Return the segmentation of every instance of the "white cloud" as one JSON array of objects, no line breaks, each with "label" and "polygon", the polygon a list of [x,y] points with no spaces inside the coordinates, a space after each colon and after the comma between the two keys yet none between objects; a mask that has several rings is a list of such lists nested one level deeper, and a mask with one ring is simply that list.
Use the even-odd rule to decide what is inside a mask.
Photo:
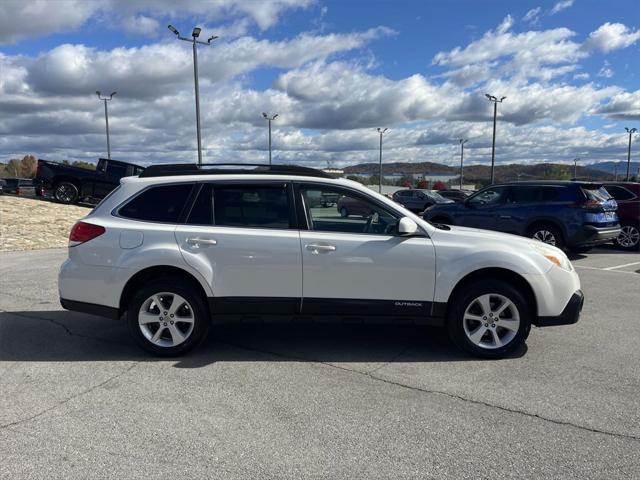
[{"label": "white cloud", "polygon": [[0,44],[14,43],[18,41],[35,36],[42,36],[61,31],[74,29],[80,26],[90,17],[104,5],[104,1],[64,0],[63,2],[44,0],[3,0],[0,4]]},{"label": "white cloud", "polygon": [[75,29],[81,26],[94,16],[102,13],[101,20],[118,25],[125,31],[145,35],[149,35],[157,30],[157,20],[152,16],[167,16],[177,20],[190,19],[195,15],[204,23],[227,21],[235,21],[250,20],[263,31],[275,25],[285,11],[306,8],[313,4],[315,0],[218,0],[214,2],[197,0],[8,0],[1,0],[0,5],[0,44],[8,44],[27,39]]},{"label": "white cloud", "polygon": [[139,36],[152,37],[158,36],[160,26],[157,20],[147,16],[141,15],[136,16],[129,16],[122,20],[122,27],[125,32],[131,35]]},{"label": "white cloud", "polygon": [[612,69],[608,67],[604,66],[599,70],[598,75],[599,77],[610,78],[614,75],[614,73]]},{"label": "white cloud", "polygon": [[573,75],[573,79],[578,80],[588,80],[590,77],[589,73],[583,72],[582,73],[578,73]]},{"label": "white cloud", "polygon": [[537,7],[530,10],[523,16],[522,21],[531,25],[535,25],[539,20],[539,16],[541,12],[541,7]]},{"label": "white cloud", "polygon": [[574,0],[562,0],[558,2],[557,2],[551,10],[549,15],[554,15],[572,6],[574,2]]},{"label": "white cloud", "polygon": [[606,53],[615,50],[628,47],[637,42],[640,38],[640,30],[633,30],[620,23],[611,23],[607,22],[589,35],[589,37],[585,43],[585,48],[592,50],[599,50]]}]

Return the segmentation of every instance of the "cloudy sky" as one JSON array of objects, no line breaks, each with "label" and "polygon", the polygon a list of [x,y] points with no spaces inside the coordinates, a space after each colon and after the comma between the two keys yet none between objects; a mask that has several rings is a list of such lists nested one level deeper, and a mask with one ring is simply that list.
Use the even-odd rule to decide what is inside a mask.
[{"label": "cloudy sky", "polygon": [[195,24],[203,29],[201,38],[219,34],[220,39],[199,49],[203,147],[205,162],[265,161],[267,157],[267,126],[260,112],[278,113],[273,133],[274,161],[326,167],[377,161],[378,136],[375,127],[386,126],[384,161],[434,161],[454,165],[459,151],[458,138],[469,138],[465,152],[470,163],[490,162],[492,108],[484,93],[508,97],[499,107],[497,162],[569,161],[578,156],[589,162],[626,159],[625,126],[640,126],[640,11],[627,1],[573,0],[548,1],[450,0],[381,1],[347,0],[1,0],[0,5],[0,162],[29,153],[48,159],[93,160],[106,154],[103,108],[94,91],[118,91],[110,105],[112,157],[143,163],[196,160],[195,118],[191,45],[177,40],[167,28],[169,22],[188,35]]}]

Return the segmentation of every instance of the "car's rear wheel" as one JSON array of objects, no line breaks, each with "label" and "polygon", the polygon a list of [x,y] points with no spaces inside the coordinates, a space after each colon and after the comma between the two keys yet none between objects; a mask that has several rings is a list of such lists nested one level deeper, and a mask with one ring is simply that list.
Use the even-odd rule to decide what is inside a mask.
[{"label": "car's rear wheel", "polygon": [[460,290],[451,301],[447,321],[448,331],[453,342],[460,348],[476,356],[484,358],[503,358],[521,346],[527,338],[531,326],[532,308],[525,295],[514,286],[502,281],[483,279],[473,283]]},{"label": "car's rear wheel", "polygon": [[346,207],[342,207],[340,210],[340,213],[341,217],[345,218],[349,216],[349,213]]},{"label": "car's rear wheel", "polygon": [[69,204],[74,203],[77,199],[79,194],[78,189],[73,183],[64,181],[57,184],[54,189],[54,197],[57,201],[62,203]]},{"label": "car's rear wheel", "polygon": [[529,237],[547,244],[560,248],[564,248],[564,242],[562,234],[558,228],[549,224],[538,224],[531,228],[528,235]]},{"label": "car's rear wheel", "polygon": [[128,306],[127,313],[127,320],[131,334],[137,343],[144,349],[156,355],[163,356],[176,356],[186,353],[198,344],[206,335],[210,322],[207,309],[203,298],[191,289],[185,287],[185,282],[178,279],[167,278],[151,282],[134,295]]},{"label": "car's rear wheel", "polygon": [[621,222],[621,231],[619,235],[615,241],[616,246],[622,249],[630,251],[640,250],[640,230],[638,225],[630,222]]}]

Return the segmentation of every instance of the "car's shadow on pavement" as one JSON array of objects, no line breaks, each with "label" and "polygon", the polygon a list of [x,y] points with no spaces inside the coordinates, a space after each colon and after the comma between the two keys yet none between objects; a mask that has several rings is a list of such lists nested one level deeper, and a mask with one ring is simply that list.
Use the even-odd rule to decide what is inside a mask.
[{"label": "car's shadow on pavement", "polygon": [[[212,327],[207,338],[193,351],[185,356],[172,359],[176,368],[200,368],[217,362],[276,361],[337,363],[344,362],[367,363],[385,363],[393,361],[412,362],[440,362],[473,361],[477,360],[460,351],[451,343],[444,329],[409,325],[356,325],[286,324],[266,325],[242,324],[238,325],[217,325]],[[57,310],[53,311],[0,311],[0,361],[30,362],[167,361],[143,352],[131,339],[125,321],[114,321],[89,315]],[[512,354],[513,359],[524,355],[527,349],[526,345]]]}]

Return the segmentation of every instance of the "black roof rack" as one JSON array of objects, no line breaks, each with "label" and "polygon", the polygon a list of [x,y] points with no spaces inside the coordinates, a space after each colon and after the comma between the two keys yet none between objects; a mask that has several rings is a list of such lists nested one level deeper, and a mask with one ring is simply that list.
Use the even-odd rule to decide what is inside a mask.
[{"label": "black roof rack", "polygon": [[213,174],[280,174],[328,178],[335,178],[323,171],[312,168],[293,165],[243,164],[245,163],[217,163],[215,164],[204,164],[200,165],[192,164],[167,164],[153,165],[146,168],[139,176],[141,178],[184,175]]}]

